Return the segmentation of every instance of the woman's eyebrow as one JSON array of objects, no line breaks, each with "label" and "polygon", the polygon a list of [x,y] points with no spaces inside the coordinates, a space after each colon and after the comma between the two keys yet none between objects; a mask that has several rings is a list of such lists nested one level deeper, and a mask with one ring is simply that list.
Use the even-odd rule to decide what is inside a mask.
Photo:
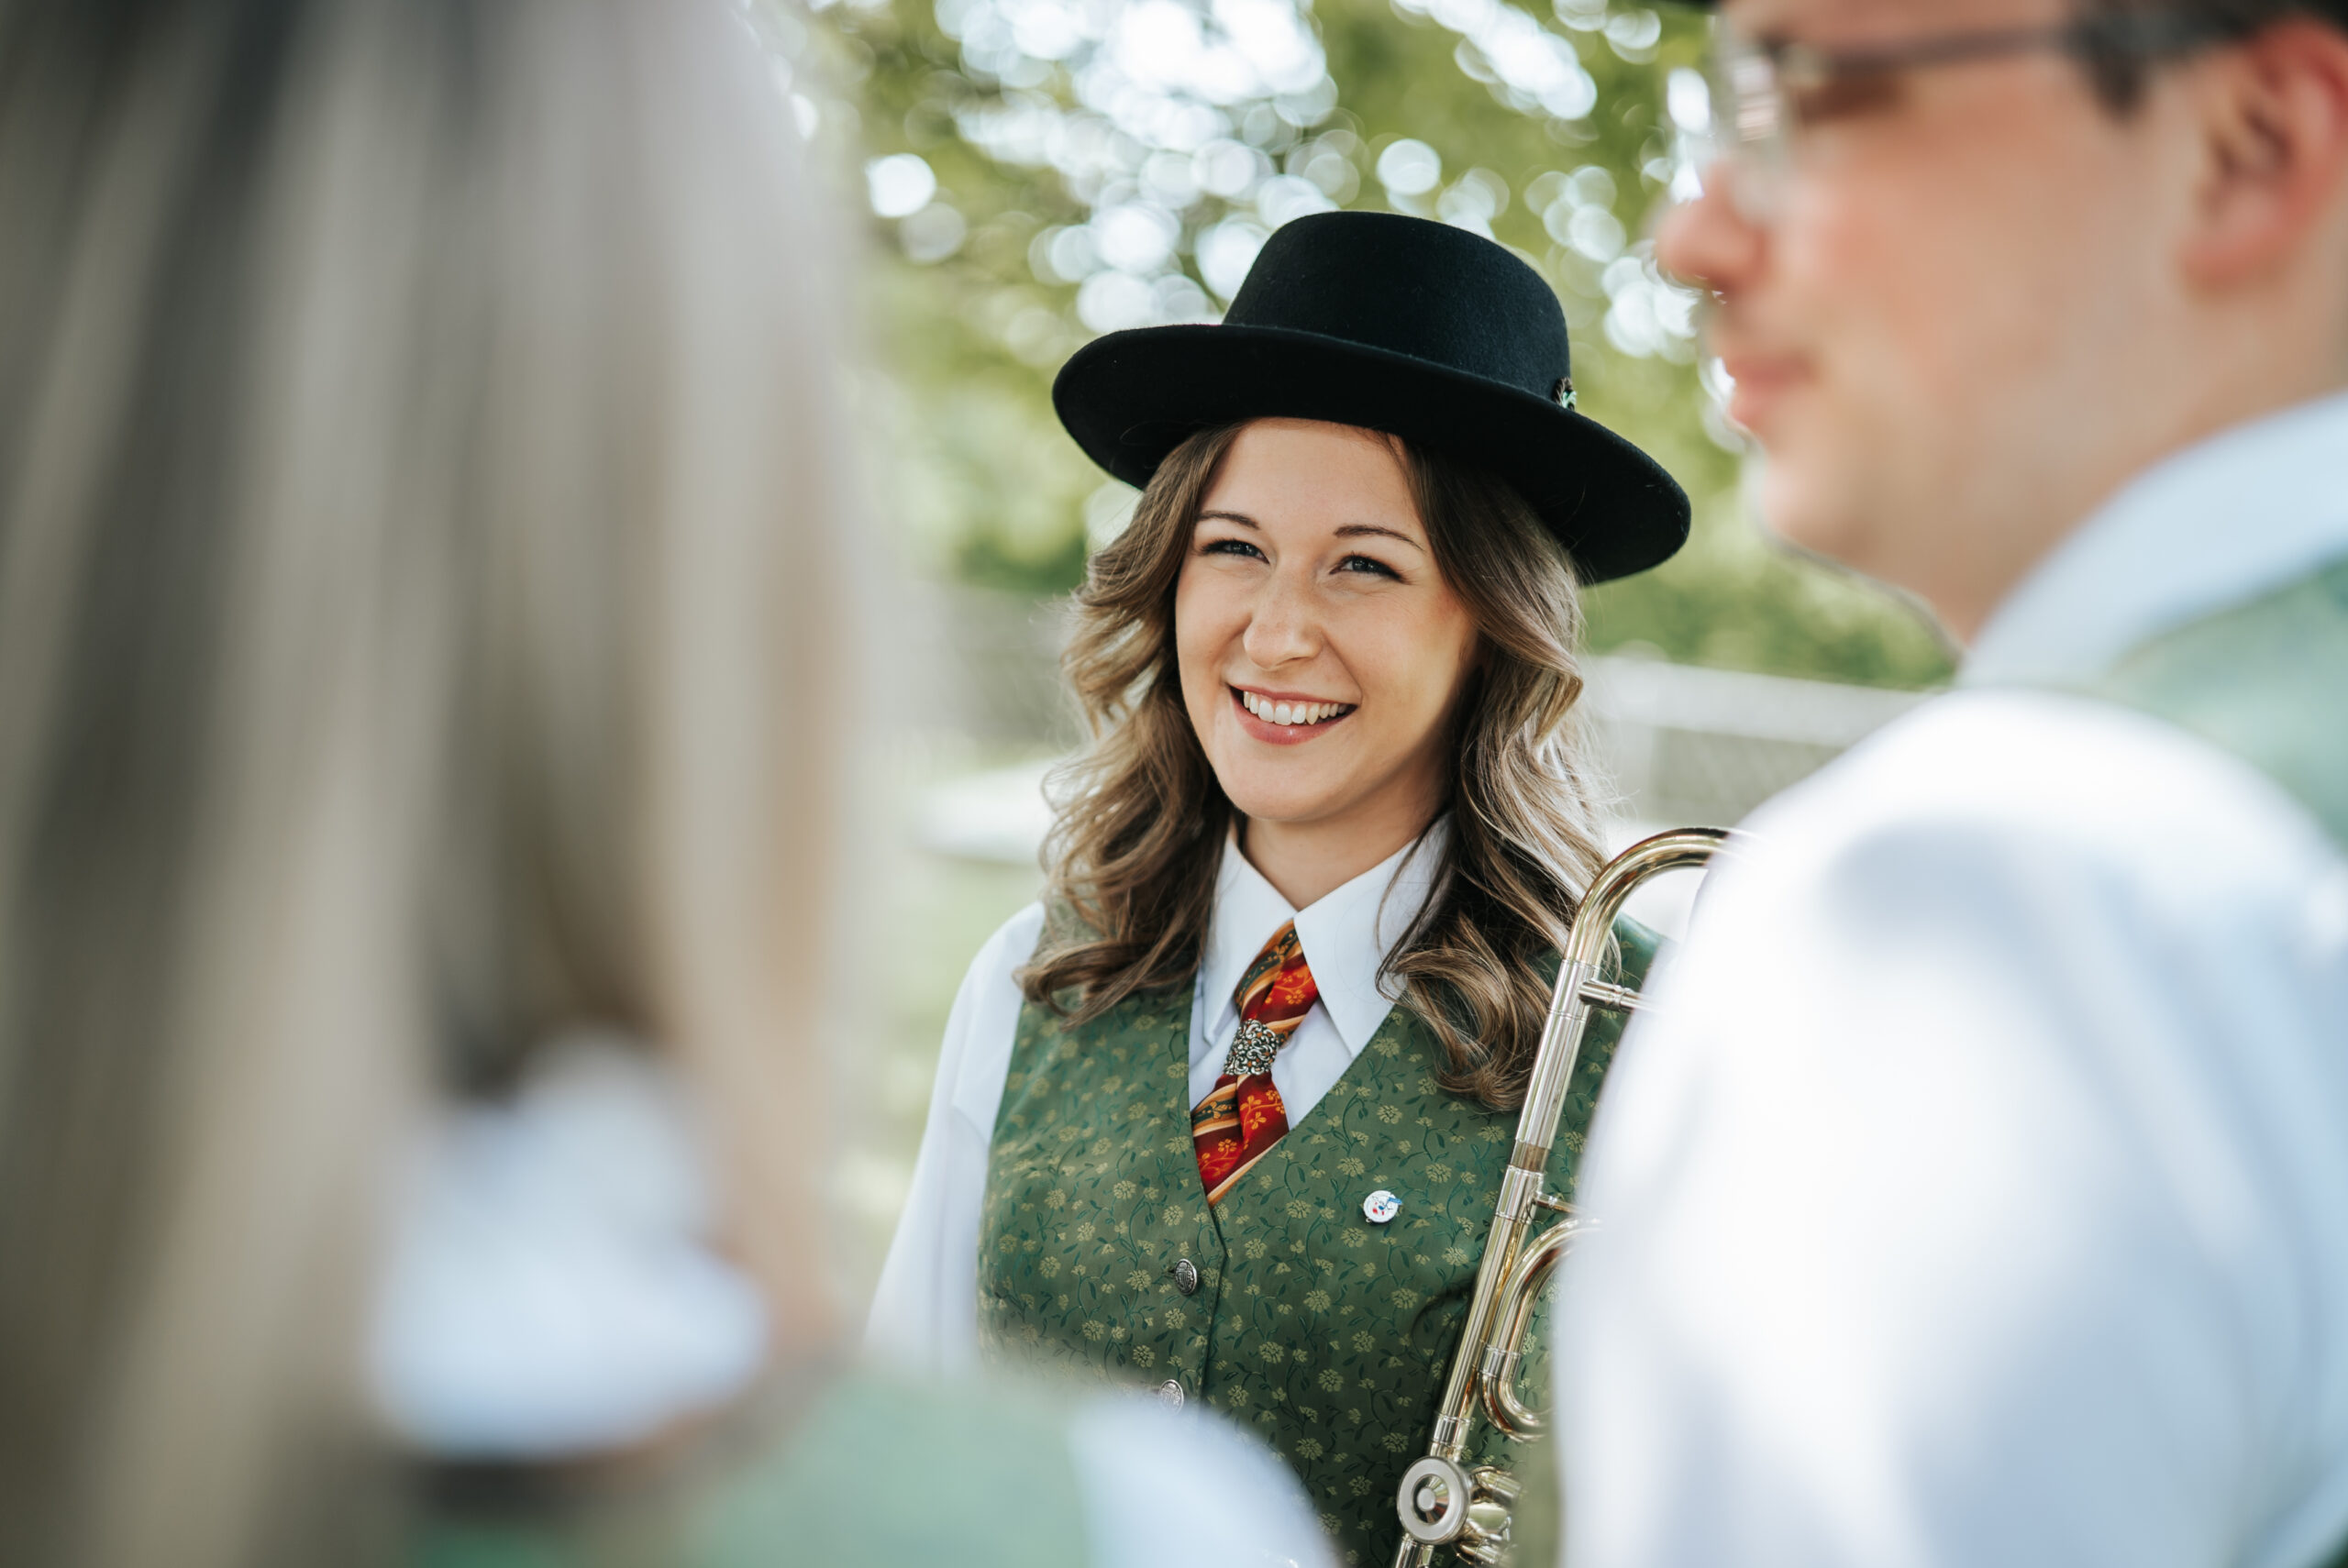
[{"label": "woman's eyebrow", "polygon": [[1425,547],[1420,541],[1396,530],[1376,525],[1357,524],[1342,525],[1334,532],[1339,537],[1381,536],[1396,540],[1425,553]]},{"label": "woman's eyebrow", "polygon": [[[1394,539],[1425,554],[1426,547],[1419,541],[1400,531],[1373,525],[1356,524],[1341,525],[1333,532],[1339,538],[1382,537]],[[1212,510],[1200,513],[1196,520],[1201,523],[1212,520],[1224,521],[1261,532],[1261,526],[1256,520],[1243,513],[1224,510]]]}]

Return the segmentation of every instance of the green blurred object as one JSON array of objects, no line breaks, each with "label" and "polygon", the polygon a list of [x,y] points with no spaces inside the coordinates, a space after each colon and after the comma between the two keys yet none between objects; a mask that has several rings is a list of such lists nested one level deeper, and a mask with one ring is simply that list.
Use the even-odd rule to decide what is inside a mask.
[{"label": "green blurred object", "polygon": [[2103,676],[2080,687],[2084,694],[2116,701],[2186,729],[2259,770],[2297,800],[2343,848],[2348,848],[2348,692],[2338,675],[2348,664],[2348,561],[2339,561],[2260,598],[2163,634],[2123,656]]},{"label": "green blurred object", "polygon": [[570,1475],[539,1473],[467,1476],[425,1502],[405,1558],[409,1568],[742,1568],[776,1563],[823,1563],[828,1568],[912,1568],[951,1562],[961,1568],[1081,1568],[1091,1556],[1069,1435],[1079,1396],[1030,1386],[916,1383],[871,1372],[851,1372],[788,1402],[788,1409],[743,1412],[725,1429],[681,1440],[672,1451]]},{"label": "green blurred object", "polygon": [[[1684,9],[1566,0],[1535,10],[1498,0],[836,0],[776,30],[831,158],[869,173],[873,251],[865,302],[882,367],[861,411],[889,458],[874,485],[914,566],[929,576],[1043,597],[1079,583],[1088,542],[1116,525],[1128,492],[1090,465],[1058,429],[1047,398],[1052,372],[1074,348],[1107,327],[1213,316],[1266,228],[1329,205],[1406,211],[1478,227],[1523,253],[1556,288],[1572,325],[1582,409],[1657,455],[1697,501],[1696,536],[1664,569],[1589,593],[1593,648],[1637,647],[1677,661],[1882,686],[1933,686],[1950,675],[1946,645],[1904,601],[1767,543],[1741,514],[1738,453],[1698,366],[1693,297],[1663,281],[1642,237],[1676,169],[1667,104],[1673,74],[1699,59],[1709,21]],[[1215,50],[1257,61],[1254,86]]]}]

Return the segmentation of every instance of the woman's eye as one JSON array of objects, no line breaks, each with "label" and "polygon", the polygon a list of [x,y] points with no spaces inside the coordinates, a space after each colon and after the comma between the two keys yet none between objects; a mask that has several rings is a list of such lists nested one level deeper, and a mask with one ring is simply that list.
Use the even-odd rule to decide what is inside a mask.
[{"label": "woman's eye", "polygon": [[1356,555],[1346,557],[1339,565],[1339,571],[1371,574],[1399,580],[1400,574],[1384,563],[1368,557]]},{"label": "woman's eye", "polygon": [[1233,555],[1259,559],[1264,558],[1261,551],[1248,541],[1236,538],[1221,538],[1207,541],[1200,547],[1199,553]]}]

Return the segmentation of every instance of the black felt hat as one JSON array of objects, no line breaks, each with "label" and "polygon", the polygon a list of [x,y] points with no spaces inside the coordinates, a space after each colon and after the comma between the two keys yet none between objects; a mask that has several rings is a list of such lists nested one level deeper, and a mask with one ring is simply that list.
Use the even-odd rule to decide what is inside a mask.
[{"label": "black felt hat", "polygon": [[1052,396],[1062,424],[1089,456],[1117,478],[1142,487],[1178,444],[1201,429],[1262,417],[1300,417],[1377,429],[1488,469],[1513,486],[1563,544],[1586,583],[1645,570],[1672,556],[1689,534],[1689,499],[1661,466],[1624,439],[1573,410],[1567,327],[1556,296],[1535,271],[1499,244],[1442,223],[1390,214],[1335,212],[1296,219],[1270,236],[1221,325],[1172,326],[1109,333],[1080,348],[1059,371]]}]

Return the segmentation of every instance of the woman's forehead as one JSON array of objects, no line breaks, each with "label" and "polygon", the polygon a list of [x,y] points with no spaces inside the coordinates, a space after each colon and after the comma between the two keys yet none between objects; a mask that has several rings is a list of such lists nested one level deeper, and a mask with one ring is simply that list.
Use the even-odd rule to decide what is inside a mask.
[{"label": "woman's forehead", "polygon": [[1260,527],[1333,530],[1351,525],[1374,525],[1423,540],[1424,533],[1400,443],[1384,434],[1347,425],[1300,419],[1265,419],[1248,424],[1235,438],[1203,502],[1202,513],[1235,513]]}]

